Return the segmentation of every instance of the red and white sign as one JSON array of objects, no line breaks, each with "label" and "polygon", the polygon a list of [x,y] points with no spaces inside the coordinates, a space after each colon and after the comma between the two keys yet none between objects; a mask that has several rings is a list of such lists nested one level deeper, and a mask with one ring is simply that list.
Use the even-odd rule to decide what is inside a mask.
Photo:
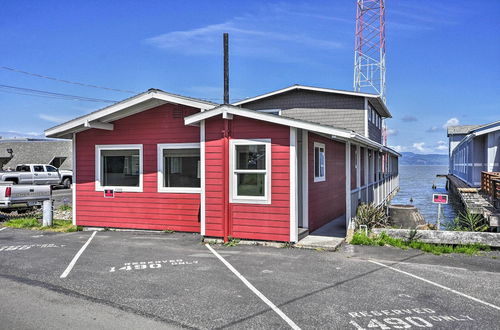
[{"label": "red and white sign", "polygon": [[448,195],[444,194],[433,194],[433,203],[442,204],[448,204]]},{"label": "red and white sign", "polygon": [[112,189],[105,189],[104,192],[104,197],[107,198],[114,198],[114,190]]}]

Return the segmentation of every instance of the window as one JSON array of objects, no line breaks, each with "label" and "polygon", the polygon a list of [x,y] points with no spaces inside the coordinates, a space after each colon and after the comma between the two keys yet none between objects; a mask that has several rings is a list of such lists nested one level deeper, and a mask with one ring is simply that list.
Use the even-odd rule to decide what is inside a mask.
[{"label": "window", "polygon": [[325,166],[326,162],[325,155],[325,147],[324,143],[314,142],[314,182],[321,182],[326,180]]},{"label": "window", "polygon": [[118,191],[131,192],[142,192],[142,176],[143,172],[142,161],[142,145],[96,145],[96,190],[101,191],[105,189],[114,189]]},{"label": "window", "polygon": [[271,203],[271,139],[258,139],[256,140],[230,140],[230,168],[231,172],[230,181],[230,194],[232,203],[244,203],[267,204]]},{"label": "window", "polygon": [[34,172],[45,172],[44,167],[41,165],[35,165],[34,167],[33,165]]},{"label": "window", "polygon": [[200,143],[182,143],[180,144],[158,144],[158,192],[164,192],[187,193],[197,193],[201,192],[200,185],[201,170],[200,165]]},{"label": "window", "polygon": [[16,171],[19,172],[31,172],[30,167],[31,166],[25,165],[19,165],[16,167]]},{"label": "window", "polygon": [[49,172],[56,172],[58,171],[57,168],[56,168],[52,166],[46,166],[46,171]]}]

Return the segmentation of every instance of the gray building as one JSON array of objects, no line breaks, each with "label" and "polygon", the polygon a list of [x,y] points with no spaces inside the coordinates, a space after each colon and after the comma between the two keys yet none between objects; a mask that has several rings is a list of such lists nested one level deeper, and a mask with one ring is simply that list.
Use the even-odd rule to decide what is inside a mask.
[{"label": "gray building", "polygon": [[289,87],[240,101],[233,104],[249,109],[268,112],[274,112],[282,116],[345,129],[353,131],[378,143],[382,143],[382,133],[383,119],[392,117],[384,103],[379,96],[372,94],[298,85],[294,85]]},{"label": "gray building", "polygon": [[448,127],[447,135],[449,139],[449,172],[462,180],[472,187],[479,187],[481,184],[481,171],[494,172],[500,172],[500,121],[495,122],[483,125],[472,125],[454,126]]},{"label": "gray building", "polygon": [[71,141],[42,139],[21,138],[15,139],[0,139],[0,170],[14,169],[17,164],[30,163],[50,164],[58,168],[72,170],[72,145]]}]

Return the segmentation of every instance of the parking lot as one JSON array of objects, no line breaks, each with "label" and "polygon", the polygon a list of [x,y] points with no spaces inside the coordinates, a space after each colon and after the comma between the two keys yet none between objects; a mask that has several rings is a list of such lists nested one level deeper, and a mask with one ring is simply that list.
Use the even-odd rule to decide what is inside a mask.
[{"label": "parking lot", "polygon": [[0,312],[2,316],[2,328],[38,328],[46,322],[53,328],[67,326],[71,328],[119,328],[124,326],[139,328],[185,328],[220,329],[224,328],[285,329],[372,329],[432,328],[443,329],[500,329],[500,253],[496,251],[482,256],[449,255],[435,256],[413,250],[407,251],[391,248],[347,246],[337,253],[309,250],[242,245],[231,247],[201,244],[200,235],[179,233],[123,232],[104,231],[97,232],[52,233],[0,227]]}]

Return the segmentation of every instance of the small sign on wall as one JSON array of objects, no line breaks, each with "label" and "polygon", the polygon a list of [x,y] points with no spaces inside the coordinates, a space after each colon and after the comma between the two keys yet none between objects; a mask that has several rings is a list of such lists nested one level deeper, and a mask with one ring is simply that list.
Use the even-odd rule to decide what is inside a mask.
[{"label": "small sign on wall", "polygon": [[105,189],[104,192],[104,198],[114,198],[114,189]]},{"label": "small sign on wall", "polygon": [[446,194],[433,194],[433,203],[442,204],[448,204],[448,195]]}]

